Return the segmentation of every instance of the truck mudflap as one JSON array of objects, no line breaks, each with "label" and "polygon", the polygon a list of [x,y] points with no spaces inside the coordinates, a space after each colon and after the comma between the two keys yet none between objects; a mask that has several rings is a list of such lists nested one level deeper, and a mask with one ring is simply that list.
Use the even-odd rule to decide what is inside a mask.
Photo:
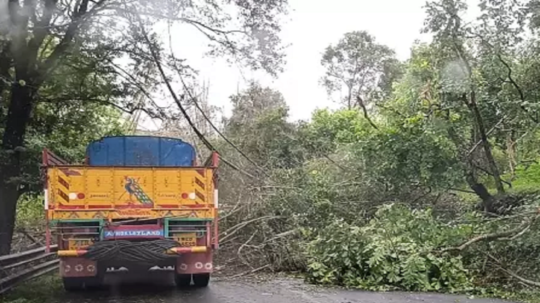
[{"label": "truck mudflap", "polygon": [[87,277],[94,277],[98,275],[98,267],[97,262],[85,258],[79,257],[75,257],[71,258],[60,258],[60,273],[62,277],[70,278]]},{"label": "truck mudflap", "polygon": [[185,254],[181,254],[177,260],[176,267],[176,272],[179,274],[188,274],[213,273],[213,261],[212,250],[204,253],[195,253]]}]

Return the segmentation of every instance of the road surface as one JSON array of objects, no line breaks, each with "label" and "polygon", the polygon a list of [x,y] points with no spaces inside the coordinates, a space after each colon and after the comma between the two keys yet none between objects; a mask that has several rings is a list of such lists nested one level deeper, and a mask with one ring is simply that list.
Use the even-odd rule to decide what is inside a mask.
[{"label": "road surface", "polygon": [[175,290],[171,277],[163,278],[162,274],[160,278],[147,277],[147,281],[141,281],[136,284],[119,277],[108,278],[109,289],[96,292],[86,292],[79,294],[71,294],[63,293],[55,301],[61,303],[78,303],[82,302],[91,303],[184,303],[388,303],[503,303],[507,301],[488,299],[471,299],[465,296],[454,296],[435,294],[387,293],[377,293],[324,288],[305,284],[300,281],[288,278],[277,278],[265,281],[252,278],[230,279],[223,278],[212,281],[209,287],[204,289]]}]

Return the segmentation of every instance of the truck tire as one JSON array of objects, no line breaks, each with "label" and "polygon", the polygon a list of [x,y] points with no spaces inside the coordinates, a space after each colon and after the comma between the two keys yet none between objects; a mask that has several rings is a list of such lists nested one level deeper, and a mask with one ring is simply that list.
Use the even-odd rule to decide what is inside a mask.
[{"label": "truck tire", "polygon": [[201,274],[194,274],[193,277],[194,285],[197,287],[207,287],[209,284],[210,277],[210,273],[203,273]]},{"label": "truck tire", "polygon": [[103,287],[103,284],[104,278],[102,274],[97,275],[99,276],[84,278],[84,280],[85,288],[88,290],[92,290],[99,289]]},{"label": "truck tire", "polygon": [[103,272],[99,271],[97,276],[91,277],[63,277],[63,285],[65,290],[69,292],[73,292],[80,291],[84,289],[89,290],[100,289],[103,285],[104,277]]},{"label": "truck tire", "polygon": [[71,292],[75,292],[82,291],[84,288],[84,280],[81,278],[64,277],[62,278],[63,282],[63,286],[66,291]]},{"label": "truck tire", "polygon": [[186,288],[190,286],[191,282],[191,274],[175,274],[175,282],[177,287],[180,288]]}]

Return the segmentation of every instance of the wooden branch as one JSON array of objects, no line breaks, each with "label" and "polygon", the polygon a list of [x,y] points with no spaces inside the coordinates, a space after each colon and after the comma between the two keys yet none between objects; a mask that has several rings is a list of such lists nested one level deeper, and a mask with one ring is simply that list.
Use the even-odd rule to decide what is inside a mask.
[{"label": "wooden branch", "polygon": [[[486,134],[488,136],[505,120],[506,116],[503,117],[503,118],[496,123],[496,125],[491,128]],[[468,153],[467,156],[470,156],[483,141],[481,140],[479,140]]]},{"label": "wooden branch", "polygon": [[[510,66],[502,57],[498,52],[497,56],[500,62],[506,67],[508,71],[507,77],[510,82],[518,92],[519,95],[522,102],[525,102],[525,98],[523,90],[521,88],[513,78],[512,75],[512,70]],[[540,122],[538,118],[537,117],[533,117],[532,115],[527,108],[525,108],[523,104],[520,104],[520,108],[529,115],[530,119],[534,121],[532,122],[538,123]]]},{"label": "wooden branch", "polygon": [[259,217],[243,222],[240,223],[228,229],[227,231],[223,232],[224,236],[222,236],[220,241],[225,242],[225,240],[229,238],[243,228],[248,225],[255,222],[265,220],[271,220],[275,219],[282,218],[282,216],[262,216],[264,217]]},{"label": "wooden branch", "polygon": [[387,107],[379,102],[375,105],[385,110],[391,111],[393,113],[401,117],[402,118],[406,119],[407,117],[403,114],[399,112],[395,109],[390,107]]},{"label": "wooden branch", "polygon": [[[71,45],[72,42],[77,34],[81,24],[90,16],[88,9],[89,0],[80,0],[80,4],[74,7],[73,17],[63,37],[58,45],[54,49],[49,57],[43,62],[39,68],[39,77],[36,81],[37,84],[41,84],[58,65],[59,60],[65,55]],[[92,12],[105,3],[105,1],[101,0],[91,9]]]},{"label": "wooden branch", "polygon": [[199,30],[203,28],[209,31],[221,35],[236,34],[240,34],[249,35],[246,31],[234,29],[232,30],[224,30],[216,28],[211,27],[198,21],[183,17],[176,17],[163,15],[155,13],[147,12],[141,12],[126,8],[118,7],[112,7],[112,9],[125,13],[136,14],[140,16],[147,16],[161,19],[166,20],[175,21],[179,21],[195,26]]},{"label": "wooden branch", "polygon": [[294,229],[292,230],[286,231],[276,235],[273,237],[263,242],[259,247],[262,246],[267,243],[282,238],[298,233],[298,229]]},{"label": "wooden branch", "polygon": [[253,269],[253,265],[252,267],[246,259],[242,256],[242,251],[253,239],[258,232],[260,230],[255,230],[255,231],[247,241],[241,245],[237,251],[237,255],[243,264]]},{"label": "wooden branch", "polygon": [[531,225],[529,225],[520,232],[517,234],[509,238],[501,238],[498,240],[503,240],[510,241],[514,240],[519,237],[526,233],[526,232],[530,230]]},{"label": "wooden branch", "polygon": [[522,277],[517,274],[514,272],[503,267],[502,266],[502,262],[490,254],[486,253],[490,259],[491,259],[496,263],[495,266],[497,267],[504,272],[505,272],[519,281],[532,286],[539,287],[540,287],[540,282],[533,281]]},{"label": "wooden branch", "polygon": [[356,98],[359,106],[361,107],[363,112],[364,116],[368,122],[369,122],[371,126],[377,130],[379,130],[379,129],[373,122],[370,118],[367,112],[367,110],[363,101],[360,96],[357,96]]},{"label": "wooden branch", "polygon": [[56,3],[57,5],[58,0],[46,0],[44,6],[44,10],[43,15],[39,21],[37,21],[33,30],[33,37],[30,41],[28,45],[32,50],[32,52],[35,52],[34,56],[37,56],[37,53],[44,40],[49,33],[49,29],[48,27],[52,19],[53,13],[56,8]]},{"label": "wooden branch", "polygon": [[483,241],[494,240],[502,238],[506,238],[511,236],[515,236],[517,234],[524,233],[534,222],[538,217],[537,215],[528,221],[525,221],[516,228],[508,231],[481,235],[475,237],[460,245],[461,246],[447,248],[440,251],[441,253],[453,251],[462,251],[471,245],[475,243]]},{"label": "wooden branch", "polygon": [[31,244],[37,244],[42,245],[44,244],[40,241],[36,239],[25,230],[27,229],[21,228],[17,230],[17,231],[21,233],[33,243]]},{"label": "wooden branch", "polygon": [[142,84],[130,73],[121,67],[116,64],[111,60],[108,58],[103,59],[107,61],[115,68],[119,71],[115,71],[117,75],[127,80],[132,84],[136,86],[145,96],[145,97],[149,99],[156,108],[162,109],[152,97],[149,92],[145,89],[143,84]]},{"label": "wooden branch", "polygon": [[149,117],[163,120],[163,117],[150,112],[150,110],[142,106],[137,106],[130,109],[121,106],[110,101],[96,98],[83,98],[69,97],[69,96],[64,98],[46,99],[38,99],[37,102],[40,103],[58,103],[62,102],[69,103],[70,101],[89,102],[113,107],[127,114],[132,115],[135,111],[139,110],[145,112]]},{"label": "wooden branch", "polygon": [[[472,163],[473,167],[478,169],[488,175],[493,177],[495,175],[489,171],[481,166],[480,164],[474,161],[470,162]],[[509,186],[509,188],[512,188],[512,186],[511,182],[509,182],[503,179],[501,179],[501,181]]]},{"label": "wooden branch", "polygon": [[467,190],[455,188],[448,188],[448,190],[451,190],[465,193],[476,194],[475,192],[471,190]]},{"label": "wooden branch", "polygon": [[231,276],[229,277],[232,278],[236,278],[247,275],[256,273],[257,272],[258,272],[271,267],[271,264],[267,264],[267,265],[262,266],[258,268],[254,269],[241,273]]}]

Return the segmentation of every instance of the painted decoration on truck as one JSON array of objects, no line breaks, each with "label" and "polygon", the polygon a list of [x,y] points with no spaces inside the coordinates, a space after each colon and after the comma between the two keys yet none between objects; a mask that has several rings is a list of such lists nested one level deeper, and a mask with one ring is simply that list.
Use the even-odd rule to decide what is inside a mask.
[{"label": "painted decoration on truck", "polygon": [[121,238],[128,237],[163,237],[164,233],[163,230],[108,230],[103,233],[104,238],[114,238],[123,237]]},{"label": "painted decoration on truck", "polygon": [[94,220],[100,217],[112,219],[134,218],[145,217],[164,218],[162,217],[179,218],[187,218],[210,219],[215,218],[215,209],[181,210],[169,210],[147,209],[125,209],[121,210],[102,210],[98,211],[94,210],[66,211],[62,211],[48,210],[50,220],[64,220],[75,219]]},{"label": "painted decoration on truck", "polygon": [[126,209],[122,210],[117,210],[116,213],[118,216],[119,217],[148,217],[153,215],[153,213],[151,210],[141,209]]},{"label": "painted decoration on truck", "polygon": [[143,190],[136,179],[135,178],[126,176],[125,179],[125,183],[124,187],[126,191],[129,195],[129,204],[134,203],[133,201],[133,197],[135,197],[139,203],[143,204],[146,207],[153,207],[153,201]]}]

